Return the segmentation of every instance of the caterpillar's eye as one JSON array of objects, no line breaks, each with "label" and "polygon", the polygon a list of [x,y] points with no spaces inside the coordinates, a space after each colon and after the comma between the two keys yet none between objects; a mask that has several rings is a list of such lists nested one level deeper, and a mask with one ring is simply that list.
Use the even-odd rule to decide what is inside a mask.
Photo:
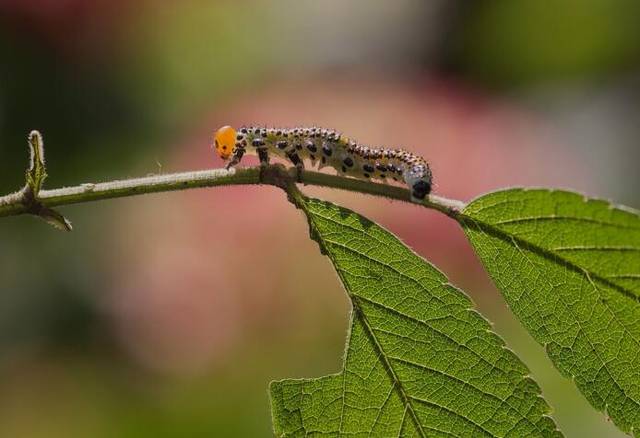
[{"label": "caterpillar's eye", "polygon": [[236,139],[236,131],[232,127],[228,126],[224,126],[219,129],[215,134],[214,139],[214,144],[217,154],[224,160],[228,160],[232,153],[235,145]]}]

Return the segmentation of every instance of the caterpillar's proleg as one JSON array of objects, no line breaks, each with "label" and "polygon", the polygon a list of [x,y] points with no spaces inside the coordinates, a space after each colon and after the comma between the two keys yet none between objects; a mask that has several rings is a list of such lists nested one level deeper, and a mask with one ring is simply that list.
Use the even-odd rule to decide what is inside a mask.
[{"label": "caterpillar's proleg", "polygon": [[411,191],[411,199],[415,202],[420,202],[430,193],[432,186],[432,174],[428,164],[423,158],[401,149],[373,148],[358,144],[334,131],[320,128],[297,128],[287,129],[277,128],[243,127],[237,131],[228,125],[219,129],[214,136],[214,146],[219,156],[225,160],[230,160],[226,168],[232,167],[239,163],[246,152],[258,154],[261,165],[267,165],[272,154],[290,161],[296,167],[299,181],[304,165],[304,160],[308,158],[312,165],[321,168],[331,165],[339,174],[362,179],[378,179],[384,182],[403,180]]},{"label": "caterpillar's proleg", "polygon": [[303,169],[304,171],[304,164],[302,160],[296,152],[292,151],[286,154],[286,156],[296,168],[296,174],[298,183],[299,182],[301,182],[302,174]]},{"label": "caterpillar's proleg", "polygon": [[265,148],[261,148],[257,150],[258,155],[261,166],[267,166],[269,163],[269,154],[267,149]]}]

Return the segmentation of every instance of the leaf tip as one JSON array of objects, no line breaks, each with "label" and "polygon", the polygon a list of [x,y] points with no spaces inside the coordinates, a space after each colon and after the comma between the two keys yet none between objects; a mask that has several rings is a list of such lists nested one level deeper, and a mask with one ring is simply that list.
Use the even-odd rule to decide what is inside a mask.
[{"label": "leaf tip", "polygon": [[29,156],[29,165],[26,172],[26,185],[36,197],[47,175],[46,171],[43,138],[39,131],[33,130],[28,134]]},{"label": "leaf tip", "polygon": [[44,151],[43,138],[40,132],[36,130],[32,130],[28,136],[28,141],[30,148],[30,160],[31,158],[30,166],[33,167],[38,158],[44,165]]},{"label": "leaf tip", "polygon": [[54,210],[49,208],[43,207],[37,215],[50,225],[57,229],[61,231],[71,232],[73,229],[71,222],[61,214]]}]

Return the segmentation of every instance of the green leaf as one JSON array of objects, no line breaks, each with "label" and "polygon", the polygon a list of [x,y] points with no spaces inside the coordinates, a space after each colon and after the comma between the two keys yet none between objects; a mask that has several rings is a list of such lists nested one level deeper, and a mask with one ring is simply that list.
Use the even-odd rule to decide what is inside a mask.
[{"label": "green leaf", "polygon": [[636,211],[615,207],[604,201],[586,199],[580,195],[564,191],[532,190],[513,189],[486,195],[472,202],[464,209],[461,220],[466,233],[488,271],[513,311],[536,340],[543,345],[554,364],[564,375],[572,378],[582,393],[595,408],[608,414],[616,425],[625,432],[638,434],[640,429],[640,215]]},{"label": "green leaf", "polygon": [[55,210],[42,206],[38,212],[38,216],[46,222],[55,228],[61,231],[65,231],[69,232],[73,230],[73,227],[70,221],[61,214]]},{"label": "green leaf", "polygon": [[311,233],[334,265],[353,305],[351,325],[342,373],[316,379],[288,380],[271,383],[272,412],[275,434],[282,437],[317,435],[454,437],[467,436],[562,436],[549,416],[549,407],[540,395],[539,387],[528,375],[528,369],[490,328],[489,323],[471,308],[472,304],[464,294],[449,283],[444,275],[410,250],[390,233],[359,215],[329,203],[301,198],[295,200],[308,216]]},{"label": "green leaf", "polygon": [[26,179],[27,185],[31,190],[34,196],[36,198],[47,175],[46,170],[44,154],[44,146],[41,134],[38,131],[34,130],[29,133],[28,140],[30,156],[29,166],[26,172]]},{"label": "green leaf", "polygon": [[44,206],[38,198],[44,182],[47,176],[45,161],[45,155],[43,139],[39,131],[34,130],[29,133],[28,141],[30,157],[29,166],[26,171],[25,179],[26,183],[21,192],[23,198],[23,202],[28,206],[27,211],[41,218],[46,222],[55,228],[62,231],[71,231],[72,227],[71,222],[58,212],[53,209]]}]

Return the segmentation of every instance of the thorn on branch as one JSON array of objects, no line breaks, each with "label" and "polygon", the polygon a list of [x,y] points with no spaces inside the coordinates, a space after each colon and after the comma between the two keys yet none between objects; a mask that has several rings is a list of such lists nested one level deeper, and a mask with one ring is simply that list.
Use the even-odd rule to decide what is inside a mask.
[{"label": "thorn on branch", "polygon": [[72,231],[71,223],[62,215],[56,211],[43,205],[39,200],[38,195],[47,176],[45,162],[44,146],[42,136],[36,129],[29,133],[28,139],[30,158],[29,166],[26,172],[26,183],[22,191],[22,201],[28,213],[38,216],[57,229],[65,231]]}]

